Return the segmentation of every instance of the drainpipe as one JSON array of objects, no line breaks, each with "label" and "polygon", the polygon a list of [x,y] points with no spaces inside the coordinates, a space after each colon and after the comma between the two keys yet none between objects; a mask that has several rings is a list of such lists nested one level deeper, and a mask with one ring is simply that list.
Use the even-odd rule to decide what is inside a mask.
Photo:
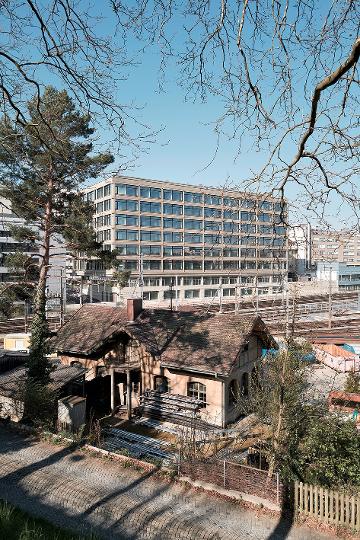
[{"label": "drainpipe", "polygon": [[225,386],[225,382],[223,379],[222,384],[222,428],[225,428],[226,420],[226,395]]}]

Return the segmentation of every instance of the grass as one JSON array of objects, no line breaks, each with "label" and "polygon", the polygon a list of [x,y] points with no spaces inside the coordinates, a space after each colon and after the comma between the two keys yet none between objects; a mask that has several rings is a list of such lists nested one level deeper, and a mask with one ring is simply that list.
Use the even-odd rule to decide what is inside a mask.
[{"label": "grass", "polygon": [[59,528],[43,519],[36,518],[17,508],[5,501],[0,500],[0,538],[8,540],[96,540],[96,536],[84,536],[72,533]]}]

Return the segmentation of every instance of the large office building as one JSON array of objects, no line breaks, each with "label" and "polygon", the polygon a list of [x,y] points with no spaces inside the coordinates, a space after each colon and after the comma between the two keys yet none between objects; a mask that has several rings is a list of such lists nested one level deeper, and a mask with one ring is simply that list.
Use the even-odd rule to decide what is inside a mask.
[{"label": "large office building", "polygon": [[[142,294],[144,300],[162,301],[174,297],[178,302],[206,300],[217,298],[231,299],[253,295],[269,295],[281,293],[287,274],[287,259],[286,208],[280,200],[266,195],[256,195],[232,190],[128,177],[111,177],[88,187],[84,191],[84,197],[95,204],[94,224],[98,239],[102,241],[105,249],[117,249],[123,270],[131,271],[129,285],[122,294]],[[89,277],[100,276],[102,271],[98,261],[79,260],[74,262],[75,271]]]}]

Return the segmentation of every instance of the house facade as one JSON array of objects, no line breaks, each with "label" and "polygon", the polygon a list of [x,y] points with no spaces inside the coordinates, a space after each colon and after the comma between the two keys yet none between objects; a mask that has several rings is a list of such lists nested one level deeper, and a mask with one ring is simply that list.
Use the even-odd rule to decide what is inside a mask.
[{"label": "house facade", "polygon": [[84,306],[60,329],[53,341],[52,346],[63,364],[85,367],[88,384],[87,397],[96,401],[96,393],[101,387],[110,409],[114,410],[119,406],[126,406],[130,417],[133,408],[140,405],[140,396],[149,389],[172,395],[186,396],[202,402],[200,417],[209,423],[224,427],[237,419],[240,413],[237,403],[240,395],[247,396],[250,390],[252,378],[261,359],[263,349],[274,346],[273,340],[260,317],[227,313],[175,312],[161,309],[143,310],[140,299],[129,299],[126,308],[91,305]]}]

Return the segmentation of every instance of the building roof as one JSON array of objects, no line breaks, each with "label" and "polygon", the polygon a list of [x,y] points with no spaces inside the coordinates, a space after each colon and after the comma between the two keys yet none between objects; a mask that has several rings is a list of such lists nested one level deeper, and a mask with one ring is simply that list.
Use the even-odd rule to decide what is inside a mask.
[{"label": "building roof", "polygon": [[357,359],[358,355],[353,352],[347,350],[332,343],[324,344],[320,344],[316,343],[314,347],[318,349],[328,353],[332,356],[335,357]]},{"label": "building roof", "polygon": [[87,304],[75,312],[75,313],[58,331],[56,337],[51,340],[51,346],[54,350],[71,353],[80,354],[87,356],[95,352],[115,334],[116,334],[123,325],[127,323],[127,312],[126,308],[112,307],[101,305],[91,304]]},{"label": "building roof", "polygon": [[160,359],[162,365],[171,368],[197,371],[213,374],[228,374],[236,361],[239,351],[252,333],[259,334],[267,346],[276,346],[264,323],[259,316],[230,313],[173,312],[163,309],[144,309],[134,322],[128,322],[126,318],[126,309],[92,305],[81,308],[59,331],[53,342],[53,348],[59,352],[81,354],[85,356],[93,354],[103,348],[105,343],[122,333],[126,333],[132,337],[152,355]]},{"label": "building roof", "polygon": [[[15,398],[21,398],[21,384],[25,383],[27,367],[22,366],[0,374],[0,395]],[[81,367],[73,366],[55,365],[55,369],[50,375],[50,382],[49,386],[53,391],[58,391],[69,383],[85,374],[86,369]]]}]

